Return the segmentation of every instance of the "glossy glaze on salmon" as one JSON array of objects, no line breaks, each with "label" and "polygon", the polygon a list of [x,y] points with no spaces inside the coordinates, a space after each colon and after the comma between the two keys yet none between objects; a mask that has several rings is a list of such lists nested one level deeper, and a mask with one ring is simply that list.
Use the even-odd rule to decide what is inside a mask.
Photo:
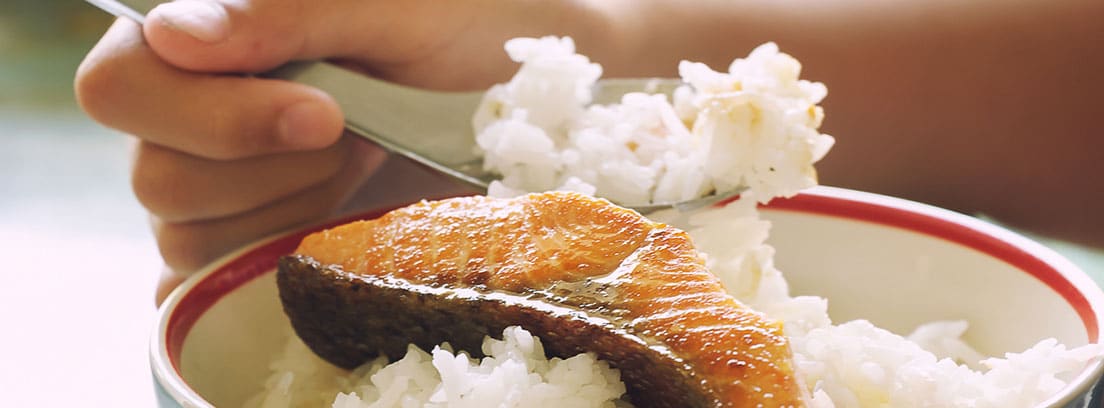
[{"label": "glossy glaze on salmon", "polygon": [[320,356],[340,366],[352,368],[382,353],[398,358],[409,342],[427,348],[445,341],[477,355],[482,336],[518,324],[542,339],[549,354],[563,357],[591,351],[621,370],[633,404],[640,407],[757,407],[803,406],[802,391],[793,372],[791,352],[780,325],[743,306],[725,292],[717,278],[708,272],[686,233],[598,199],[571,193],[541,193],[510,199],[468,197],[421,203],[396,210],[376,220],[356,222],[308,236],[293,255],[281,261],[278,279],[283,305],[300,337]]}]

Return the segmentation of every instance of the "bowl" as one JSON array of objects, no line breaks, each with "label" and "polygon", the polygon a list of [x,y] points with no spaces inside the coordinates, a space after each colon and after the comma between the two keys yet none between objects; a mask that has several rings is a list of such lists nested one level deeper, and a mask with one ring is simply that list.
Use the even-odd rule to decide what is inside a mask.
[{"label": "bowl", "polygon": [[[907,333],[922,322],[962,318],[971,324],[965,340],[989,356],[1022,351],[1044,338],[1053,337],[1070,347],[1099,342],[1102,337],[1101,319],[1104,314],[1104,293],[1083,271],[1053,251],[1012,232],[968,216],[901,199],[829,187],[816,187],[790,199],[778,199],[762,209],[762,216],[774,223],[769,241],[777,250],[776,263],[787,277],[795,294],[812,294],[828,298],[833,321],[840,322],[861,318],[897,333]],[[177,288],[161,307],[151,345],[151,364],[161,407],[239,406],[259,389],[267,376],[269,359],[281,350],[291,329],[278,300],[274,270],[278,258],[293,251],[302,237],[314,231],[356,219],[375,218],[390,209],[381,209],[310,228],[281,234],[250,245],[215,262]],[[1104,369],[1099,358],[1086,365],[1066,388],[1042,405],[1048,407],[1086,406]]]}]

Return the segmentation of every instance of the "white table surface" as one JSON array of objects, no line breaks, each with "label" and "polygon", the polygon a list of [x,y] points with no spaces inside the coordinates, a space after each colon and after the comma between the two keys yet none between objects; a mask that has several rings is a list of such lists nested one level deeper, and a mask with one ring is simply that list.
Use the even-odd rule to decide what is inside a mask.
[{"label": "white table surface", "polygon": [[143,212],[129,191],[127,139],[95,125],[75,111],[55,112],[0,110],[0,232],[0,253],[4,262],[0,270],[0,321],[4,333],[0,338],[0,407],[78,406],[93,407],[152,407],[154,395],[147,357],[148,338],[155,316],[153,290],[161,263]]}]

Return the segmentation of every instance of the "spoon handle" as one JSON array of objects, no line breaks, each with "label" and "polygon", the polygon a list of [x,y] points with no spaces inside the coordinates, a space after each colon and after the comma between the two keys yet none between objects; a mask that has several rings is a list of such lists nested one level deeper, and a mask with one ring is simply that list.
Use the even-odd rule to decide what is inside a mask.
[{"label": "spoon handle", "polygon": [[471,120],[483,96],[482,92],[463,93],[430,91],[396,84],[372,78],[363,74],[326,62],[312,61],[290,63],[264,75],[308,85],[326,92],[335,99],[344,112],[347,129],[374,142],[391,151],[412,159],[435,170],[448,174],[476,187],[486,189],[487,181],[477,176],[483,171],[480,167],[467,169],[474,164],[481,164],[481,157],[477,155],[476,143]]},{"label": "spoon handle", "polygon": [[128,18],[140,24],[144,24],[145,16],[152,8],[162,2],[158,0],[85,0],[89,3],[118,17],[123,17]]}]

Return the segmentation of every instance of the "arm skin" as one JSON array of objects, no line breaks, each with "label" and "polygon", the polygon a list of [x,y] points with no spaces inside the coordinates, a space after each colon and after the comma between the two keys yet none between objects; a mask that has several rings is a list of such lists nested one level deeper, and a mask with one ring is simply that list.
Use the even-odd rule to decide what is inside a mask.
[{"label": "arm skin", "polygon": [[803,78],[824,82],[831,92],[823,105],[828,115],[822,130],[838,138],[834,149],[820,165],[822,183],[900,196],[969,213],[983,213],[1018,227],[1104,248],[1104,135],[1098,124],[1104,116],[1104,14],[1104,1],[982,1],[960,2],[910,1],[852,1],[769,1],[698,1],[699,8],[672,1],[629,1],[607,8],[622,44],[604,49],[580,43],[580,48],[606,66],[607,75],[627,76],[672,75],[678,59],[700,60],[719,70],[763,41],[773,41],[804,64]]}]

